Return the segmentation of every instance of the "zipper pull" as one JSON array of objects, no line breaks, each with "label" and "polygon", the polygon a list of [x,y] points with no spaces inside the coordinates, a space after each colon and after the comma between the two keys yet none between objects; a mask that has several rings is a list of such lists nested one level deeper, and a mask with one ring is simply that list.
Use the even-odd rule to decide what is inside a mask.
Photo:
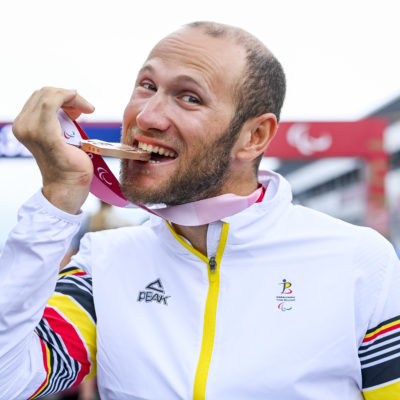
[{"label": "zipper pull", "polygon": [[216,275],[217,263],[215,257],[211,257],[209,260],[209,269],[210,273],[209,276],[210,282],[215,282],[218,277],[217,273]]},{"label": "zipper pull", "polygon": [[209,264],[210,272],[214,273],[216,272],[217,264],[215,257],[211,257],[209,260]]}]

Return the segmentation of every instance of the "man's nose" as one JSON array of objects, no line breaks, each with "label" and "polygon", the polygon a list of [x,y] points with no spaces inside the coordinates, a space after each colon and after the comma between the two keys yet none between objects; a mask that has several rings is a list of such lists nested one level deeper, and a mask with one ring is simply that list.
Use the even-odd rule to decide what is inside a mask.
[{"label": "man's nose", "polygon": [[167,114],[167,99],[163,96],[157,92],[144,103],[142,109],[137,116],[136,119],[137,126],[144,131],[154,130],[161,131],[165,131],[169,128],[170,124]]}]

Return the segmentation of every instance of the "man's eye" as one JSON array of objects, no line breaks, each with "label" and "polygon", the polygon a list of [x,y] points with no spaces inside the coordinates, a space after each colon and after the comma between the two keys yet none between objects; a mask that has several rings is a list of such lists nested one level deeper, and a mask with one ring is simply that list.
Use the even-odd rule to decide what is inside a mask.
[{"label": "man's eye", "polygon": [[149,82],[143,82],[141,86],[145,88],[146,89],[153,91],[156,91],[157,89],[156,87],[153,83]]},{"label": "man's eye", "polygon": [[187,102],[195,104],[201,104],[200,98],[199,100],[198,98],[191,95],[185,95],[181,97],[183,98],[182,99]]}]

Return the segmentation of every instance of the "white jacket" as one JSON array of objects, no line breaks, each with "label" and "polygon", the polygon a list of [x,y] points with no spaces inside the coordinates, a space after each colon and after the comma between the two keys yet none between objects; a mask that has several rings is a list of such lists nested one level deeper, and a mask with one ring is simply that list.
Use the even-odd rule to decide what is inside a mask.
[{"label": "white jacket", "polygon": [[[270,173],[265,184],[267,188],[264,200],[235,215],[209,225],[207,238],[208,258],[197,252],[164,221],[155,217],[145,226],[106,231],[85,235],[80,252],[69,265],[84,271],[92,280],[94,305],[97,316],[97,365],[99,390],[103,400],[179,399],[348,400],[365,399],[400,399],[400,266],[391,244],[373,230],[354,226],[300,206],[292,206],[289,184],[277,174]],[[0,317],[0,350],[5,344],[7,352],[0,352],[0,399],[27,399],[49,376],[36,334],[31,333],[39,321],[46,302],[54,289],[58,258],[62,258],[74,229],[67,232],[66,226],[74,225],[79,218],[58,211],[38,193],[21,211],[21,219],[4,252],[0,268],[7,271],[14,265],[18,272],[8,279],[7,286],[20,287],[30,285],[29,296],[12,307],[8,306],[7,318]],[[94,361],[94,350],[88,345],[88,357]],[[23,222],[33,214],[41,221]],[[14,383],[24,375],[24,386]],[[13,260],[21,247],[27,250]],[[46,336],[45,328],[41,326],[39,335]],[[44,244],[43,233],[52,239]],[[24,312],[20,312],[21,302],[25,302]],[[92,365],[86,374],[95,372]],[[0,299],[9,305],[11,299]],[[0,294],[4,285],[0,278]],[[24,243],[29,239],[29,251]],[[18,372],[12,369],[18,363]]]}]

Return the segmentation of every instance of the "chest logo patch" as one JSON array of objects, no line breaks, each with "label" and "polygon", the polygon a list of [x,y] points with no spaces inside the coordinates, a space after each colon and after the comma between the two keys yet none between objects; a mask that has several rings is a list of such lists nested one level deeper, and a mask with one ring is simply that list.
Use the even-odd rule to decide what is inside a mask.
[{"label": "chest logo patch", "polygon": [[278,303],[278,309],[282,311],[283,312],[292,310],[294,306],[294,302],[296,301],[296,298],[293,292],[292,283],[286,280],[287,279],[281,279],[283,280],[279,284],[281,288],[280,294],[276,296],[276,300]]},{"label": "chest logo patch", "polygon": [[172,296],[166,296],[164,288],[160,279],[158,279],[152,282],[151,282],[146,286],[144,291],[139,291],[137,301],[140,302],[147,302],[145,303],[155,302],[161,304],[168,305],[167,300]]}]

